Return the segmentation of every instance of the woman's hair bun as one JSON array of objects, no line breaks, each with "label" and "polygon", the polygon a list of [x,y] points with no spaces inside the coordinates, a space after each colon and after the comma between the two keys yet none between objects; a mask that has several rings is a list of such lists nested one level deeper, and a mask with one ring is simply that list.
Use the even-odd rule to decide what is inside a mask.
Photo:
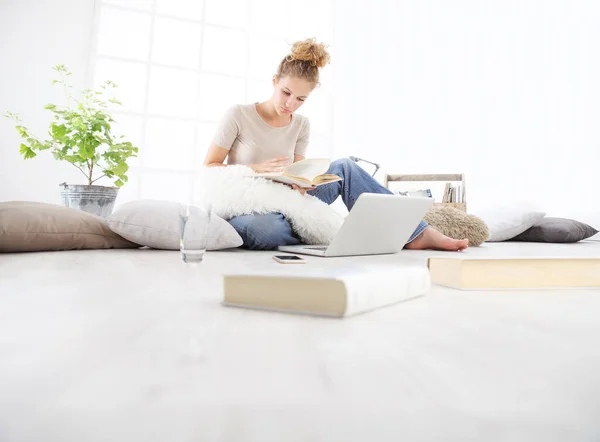
[{"label": "woman's hair bun", "polygon": [[311,38],[295,42],[292,46],[291,52],[288,57],[288,60],[296,60],[307,61],[318,68],[322,68],[329,63],[331,58],[326,49],[326,45],[317,42],[315,38]]}]

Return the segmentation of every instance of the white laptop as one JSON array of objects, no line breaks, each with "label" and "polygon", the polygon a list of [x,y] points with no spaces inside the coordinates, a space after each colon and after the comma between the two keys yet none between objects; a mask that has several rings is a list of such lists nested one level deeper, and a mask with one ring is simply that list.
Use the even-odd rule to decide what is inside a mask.
[{"label": "white laptop", "polygon": [[344,221],[340,229],[333,239],[329,246],[301,245],[291,246],[278,246],[279,251],[328,257],[362,255],[388,254],[400,252],[433,203],[433,198],[413,197],[385,194],[363,193],[359,197]]}]

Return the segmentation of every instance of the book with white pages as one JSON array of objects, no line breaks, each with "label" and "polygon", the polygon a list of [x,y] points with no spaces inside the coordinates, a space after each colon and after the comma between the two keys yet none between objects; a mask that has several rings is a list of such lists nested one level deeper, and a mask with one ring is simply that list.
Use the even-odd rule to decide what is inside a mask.
[{"label": "book with white pages", "polygon": [[506,256],[502,257],[486,256],[474,256],[467,253],[460,253],[428,257],[428,265],[431,275],[432,283],[458,289],[469,290],[494,289],[531,289],[554,288],[581,288],[600,287],[600,256]]},{"label": "book with white pages", "polygon": [[308,267],[311,263],[301,268],[294,266],[292,270],[248,273],[244,274],[228,274],[224,276],[224,305],[333,317],[344,317],[366,312],[424,295],[430,290],[430,277],[427,268],[423,266],[388,266],[376,269],[366,269],[357,267],[337,268]]},{"label": "book with white pages", "polygon": [[299,161],[289,165],[280,172],[258,173],[257,176],[267,179],[286,184],[295,184],[302,188],[308,188],[343,180],[338,175],[326,173],[330,166],[330,160],[325,158],[312,158]]}]

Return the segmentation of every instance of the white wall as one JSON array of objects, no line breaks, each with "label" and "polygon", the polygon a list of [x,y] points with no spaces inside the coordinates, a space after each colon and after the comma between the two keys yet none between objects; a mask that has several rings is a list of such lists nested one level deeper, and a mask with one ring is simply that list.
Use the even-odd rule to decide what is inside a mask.
[{"label": "white wall", "polygon": [[[51,87],[54,71],[50,68],[57,64],[66,64],[73,73],[73,83],[76,88],[87,86],[90,48],[93,28],[94,0],[0,0],[0,60],[1,65],[0,98],[0,115],[7,110],[19,113],[27,126],[41,137],[45,136],[51,113],[43,109],[45,104],[62,99],[62,91],[57,87]],[[19,153],[20,138],[11,121],[0,116],[0,201],[15,200],[32,200],[59,203],[60,197],[58,184],[62,182],[83,182],[81,173],[71,165],[56,161],[47,151],[30,160],[24,161]]]},{"label": "white wall", "polygon": [[370,1],[340,0],[336,2],[335,41],[335,156],[355,155],[378,161],[391,173],[466,172],[470,213],[490,206],[520,200],[535,202],[550,215],[576,218],[600,228],[600,57],[597,44],[600,40],[600,3],[594,0],[533,0],[487,1],[459,0],[451,1],[374,0]]}]

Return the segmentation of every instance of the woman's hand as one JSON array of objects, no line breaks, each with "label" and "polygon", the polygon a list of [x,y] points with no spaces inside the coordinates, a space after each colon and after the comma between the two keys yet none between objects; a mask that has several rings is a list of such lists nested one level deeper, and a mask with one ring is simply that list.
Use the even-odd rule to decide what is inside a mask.
[{"label": "woman's hand", "polygon": [[290,160],[289,157],[278,157],[262,162],[263,163],[249,165],[249,167],[253,169],[256,173],[275,172],[281,172],[286,166],[290,164]]},{"label": "woman's hand", "polygon": [[313,190],[317,187],[316,186],[312,186],[308,188],[302,188],[295,184],[291,184],[292,189],[296,190],[297,191],[302,195],[305,195],[306,192],[312,190]]}]

